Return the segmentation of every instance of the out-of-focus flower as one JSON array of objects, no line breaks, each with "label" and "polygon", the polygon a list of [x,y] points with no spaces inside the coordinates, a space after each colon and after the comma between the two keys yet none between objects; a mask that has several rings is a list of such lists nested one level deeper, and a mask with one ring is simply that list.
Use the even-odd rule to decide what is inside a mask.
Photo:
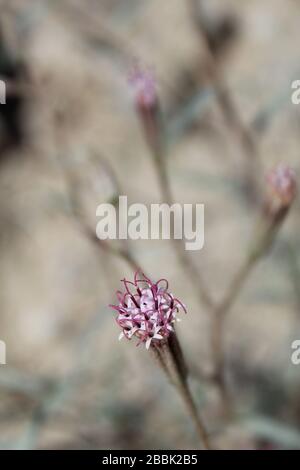
[{"label": "out-of-focus flower", "polygon": [[261,217],[257,229],[257,233],[252,245],[250,252],[251,263],[264,255],[273,243],[279,229],[284,221],[297,194],[297,184],[295,172],[288,166],[284,164],[280,164],[267,174],[266,178],[267,184],[267,193],[264,202]]},{"label": "out-of-focus flower", "polygon": [[152,71],[148,69],[143,69],[139,64],[135,64],[129,74],[129,82],[132,87],[134,92],[134,96],[136,103],[139,108],[147,109],[149,110],[155,108],[157,105],[158,100],[157,93],[156,81],[154,75]]},{"label": "out-of-focus flower", "polygon": [[118,314],[116,320],[122,331],[118,339],[125,337],[128,339],[135,337],[138,339],[138,345],[144,342],[148,350],[152,342],[157,344],[167,339],[174,330],[174,324],[177,320],[177,313],[182,309],[186,312],[185,306],[168,291],[168,281],[165,279],[161,279],[155,283],[139,271],[135,274],[133,282],[123,279],[122,281],[125,288],[125,292],[117,291],[117,296],[119,301],[118,305],[110,305]]},{"label": "out-of-focus flower", "polygon": [[136,63],[133,67],[129,74],[129,82],[133,90],[135,106],[144,131],[145,138],[153,156],[156,158],[161,155],[163,143],[163,123],[157,91],[156,81],[153,72],[145,67],[141,67],[139,63]]},{"label": "out-of-focus flower", "polygon": [[297,190],[296,176],[294,171],[288,166],[284,164],[280,164],[270,172],[267,176],[267,181],[269,185],[272,195],[278,198],[280,203],[284,206],[290,206],[296,196]]},{"label": "out-of-focus flower", "polygon": [[280,164],[269,172],[266,177],[267,185],[267,193],[264,205],[264,215],[268,225],[270,225],[272,229],[277,229],[281,224],[285,218],[296,196],[297,190],[297,184],[295,172],[288,166],[284,164]]}]

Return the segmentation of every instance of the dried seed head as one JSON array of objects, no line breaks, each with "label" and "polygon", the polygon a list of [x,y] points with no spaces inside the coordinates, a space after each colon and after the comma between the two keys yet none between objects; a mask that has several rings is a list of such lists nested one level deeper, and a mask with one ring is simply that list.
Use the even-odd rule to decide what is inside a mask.
[{"label": "dried seed head", "polygon": [[134,281],[122,280],[125,288],[125,292],[117,291],[117,296],[119,301],[118,305],[110,305],[118,314],[116,320],[122,331],[118,339],[125,337],[128,339],[135,337],[139,340],[138,345],[144,342],[148,350],[152,342],[159,343],[169,337],[170,333],[174,331],[174,324],[177,319],[177,313],[182,309],[186,312],[185,306],[168,291],[168,280],[162,279],[154,283],[141,272],[138,271],[134,277]]}]

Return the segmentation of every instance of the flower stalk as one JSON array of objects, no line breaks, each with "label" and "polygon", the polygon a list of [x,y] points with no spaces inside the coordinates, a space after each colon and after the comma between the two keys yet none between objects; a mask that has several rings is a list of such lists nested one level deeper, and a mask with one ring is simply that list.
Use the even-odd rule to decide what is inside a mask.
[{"label": "flower stalk", "polygon": [[206,26],[206,17],[203,2],[195,0],[187,0],[187,5],[202,47],[204,46],[205,59],[200,68],[197,66],[197,74],[203,74],[208,83],[212,85],[215,91],[217,103],[223,116],[228,129],[235,143],[241,150],[245,157],[244,182],[244,190],[250,202],[257,203],[259,192],[257,177],[257,168],[260,168],[259,153],[254,138],[250,130],[244,123],[236,107],[228,88],[224,83],[224,79],[221,72],[218,61],[211,43]]},{"label": "flower stalk", "polygon": [[[145,139],[149,147],[159,183],[163,202],[168,204],[171,207],[174,203],[168,172],[166,142],[163,116],[157,92],[155,80],[149,70],[144,71],[137,65],[130,74],[129,80],[135,91],[135,104],[144,133]],[[183,241],[174,237],[174,224],[171,224],[171,230],[170,237],[177,257],[181,265],[189,277],[194,286],[200,301],[210,310],[213,304],[204,281],[195,266],[187,255]]]},{"label": "flower stalk", "polygon": [[143,272],[137,271],[133,281],[123,280],[125,292],[117,291],[118,305],[110,305],[117,313],[116,322],[122,330],[119,339],[126,338],[130,340],[137,339],[137,345],[144,344],[147,350],[151,351],[158,364],[168,379],[175,387],[185,403],[187,411],[194,422],[203,448],[207,450],[211,448],[208,435],[199,415],[187,381],[188,373],[180,344],[175,329],[175,322],[180,320],[176,316],[182,310],[186,311],[185,305],[168,291],[168,282],[165,278],[153,283]]},{"label": "flower stalk", "polygon": [[187,379],[188,375],[178,338],[175,332],[168,338],[167,341],[158,345],[153,345],[151,349],[156,361],[170,382],[176,389],[184,402],[187,412],[194,423],[201,444],[204,450],[208,450],[212,449],[209,437],[206,428],[201,419],[189,387]]},{"label": "flower stalk", "polygon": [[234,278],[225,297],[219,306],[215,309],[213,318],[212,341],[212,346],[214,358],[215,372],[215,380],[219,385],[228,404],[228,397],[226,387],[224,349],[223,344],[224,334],[223,336],[225,318],[245,283],[248,277],[259,260],[266,255],[272,246],[277,234],[289,211],[296,196],[297,190],[297,185],[294,171],[284,164],[280,164],[269,173],[266,179],[267,185],[265,198],[254,238],[244,262]]}]

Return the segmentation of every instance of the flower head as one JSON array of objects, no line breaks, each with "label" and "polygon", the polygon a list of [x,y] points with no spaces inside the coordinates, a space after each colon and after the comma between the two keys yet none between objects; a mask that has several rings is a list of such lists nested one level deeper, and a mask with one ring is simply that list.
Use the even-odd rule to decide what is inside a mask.
[{"label": "flower head", "polygon": [[297,188],[295,173],[290,167],[284,164],[280,164],[270,172],[267,176],[267,181],[269,185],[272,195],[276,197],[279,201],[282,206],[290,206],[296,196]]},{"label": "flower head", "polygon": [[265,254],[272,245],[276,237],[278,231],[285,219],[289,211],[296,196],[297,190],[297,183],[294,171],[289,167],[284,164],[280,164],[271,171],[266,177],[268,191],[263,203],[261,217],[258,226],[257,236],[255,237],[252,248],[250,251],[252,262]]},{"label": "flower head", "polygon": [[166,339],[174,329],[174,324],[177,319],[177,313],[182,309],[186,312],[185,306],[168,291],[168,280],[162,279],[154,283],[142,273],[139,271],[135,274],[133,282],[123,279],[122,281],[125,288],[125,292],[117,291],[117,296],[119,301],[118,305],[111,305],[112,308],[118,312],[116,320],[122,331],[118,339],[125,337],[129,339],[135,336],[138,340],[138,345],[144,342],[148,350],[152,342],[158,343]]},{"label": "flower head", "polygon": [[139,64],[135,64],[129,74],[129,82],[132,86],[135,95],[135,99],[138,106],[142,108],[149,109],[156,107],[158,99],[157,97],[156,82],[152,71],[148,69],[143,69]]}]

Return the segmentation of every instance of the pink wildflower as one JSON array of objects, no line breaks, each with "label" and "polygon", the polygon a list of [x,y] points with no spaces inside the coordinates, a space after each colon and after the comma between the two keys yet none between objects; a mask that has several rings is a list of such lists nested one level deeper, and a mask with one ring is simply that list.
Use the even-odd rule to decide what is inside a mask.
[{"label": "pink wildflower", "polygon": [[185,306],[168,291],[168,280],[162,279],[154,283],[142,273],[138,271],[134,277],[134,283],[123,278],[125,292],[117,291],[117,296],[119,301],[118,305],[109,305],[118,312],[116,320],[122,331],[118,339],[125,337],[128,339],[135,337],[139,340],[138,345],[144,342],[148,350],[152,342],[158,343],[168,338],[169,334],[174,331],[174,325],[175,321],[179,321],[176,317],[181,308],[186,312]]}]

